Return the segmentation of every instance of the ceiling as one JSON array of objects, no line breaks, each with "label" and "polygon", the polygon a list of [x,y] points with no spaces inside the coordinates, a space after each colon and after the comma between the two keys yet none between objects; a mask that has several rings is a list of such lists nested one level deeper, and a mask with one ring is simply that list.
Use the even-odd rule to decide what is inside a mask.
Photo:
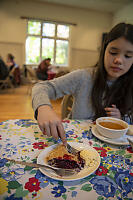
[{"label": "ceiling", "polygon": [[121,9],[125,6],[126,6],[132,2],[133,2],[133,0],[33,0],[38,2],[41,1],[39,2],[44,2],[45,4],[45,2],[58,5],[61,5],[78,8],[90,9],[93,10],[106,12],[113,13]]}]

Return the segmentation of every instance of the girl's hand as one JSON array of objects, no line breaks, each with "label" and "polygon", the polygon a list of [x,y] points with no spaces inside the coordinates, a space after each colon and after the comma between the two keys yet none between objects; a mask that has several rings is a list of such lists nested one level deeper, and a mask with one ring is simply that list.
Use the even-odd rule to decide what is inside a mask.
[{"label": "girl's hand", "polygon": [[38,108],[38,114],[37,119],[39,127],[45,136],[46,135],[50,137],[51,136],[56,139],[58,139],[60,137],[64,145],[66,145],[66,137],[63,125],[62,124],[61,119],[57,116],[55,112],[51,107],[47,105],[43,105]]},{"label": "girl's hand", "polygon": [[108,117],[113,117],[121,119],[121,114],[119,110],[116,106],[117,105],[112,105],[112,107],[106,107],[105,110]]}]

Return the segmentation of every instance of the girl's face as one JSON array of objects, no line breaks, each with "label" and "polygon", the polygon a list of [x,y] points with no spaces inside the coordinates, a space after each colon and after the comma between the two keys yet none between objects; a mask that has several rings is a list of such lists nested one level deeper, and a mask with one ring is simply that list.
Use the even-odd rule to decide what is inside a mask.
[{"label": "girl's face", "polygon": [[110,80],[115,80],[126,73],[129,70],[133,64],[133,44],[131,43],[123,37],[121,37],[113,41],[108,44],[106,49],[105,52],[104,59],[104,63],[105,69],[107,73],[107,79]]}]

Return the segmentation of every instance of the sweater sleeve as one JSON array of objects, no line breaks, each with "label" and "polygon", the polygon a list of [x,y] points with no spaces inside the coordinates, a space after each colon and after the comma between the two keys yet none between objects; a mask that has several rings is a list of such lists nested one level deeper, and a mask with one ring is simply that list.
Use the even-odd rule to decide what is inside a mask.
[{"label": "sweater sleeve", "polygon": [[54,79],[50,81],[43,81],[38,83],[33,87],[32,92],[32,103],[33,109],[35,113],[35,117],[37,114],[37,110],[39,106],[43,105],[47,105],[51,106],[50,98],[54,100],[62,97],[65,95],[70,94],[74,94],[79,88],[81,83],[84,78],[85,70],[76,70],[72,72],[63,76]]}]

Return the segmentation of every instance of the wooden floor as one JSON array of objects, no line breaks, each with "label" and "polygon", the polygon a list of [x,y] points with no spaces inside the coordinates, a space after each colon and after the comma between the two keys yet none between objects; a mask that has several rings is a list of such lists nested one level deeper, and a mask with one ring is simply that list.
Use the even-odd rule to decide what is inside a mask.
[{"label": "wooden floor", "polygon": [[[5,91],[4,90],[0,91],[0,122],[11,119],[34,119],[34,114],[32,109],[31,96],[30,94],[29,94],[31,90],[29,85],[23,85],[21,86],[13,89],[9,89]],[[52,101],[52,105],[58,115],[61,116],[61,99],[54,101]]]}]

